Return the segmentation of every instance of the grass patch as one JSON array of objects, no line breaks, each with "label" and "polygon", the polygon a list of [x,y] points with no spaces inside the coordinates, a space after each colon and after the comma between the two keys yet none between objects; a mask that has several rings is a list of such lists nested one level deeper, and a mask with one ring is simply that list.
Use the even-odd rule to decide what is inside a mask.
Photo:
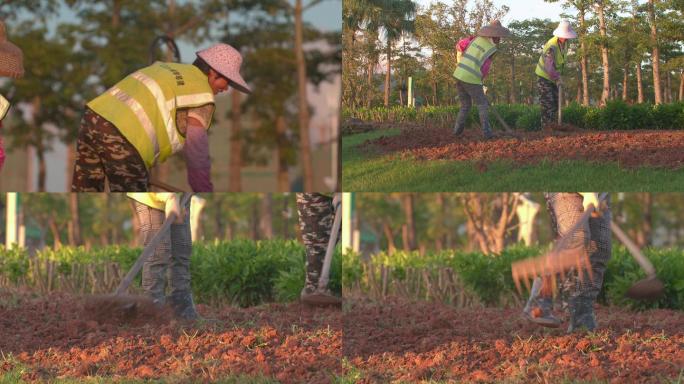
[{"label": "grass patch", "polygon": [[679,170],[668,170],[645,167],[636,169],[624,169],[613,163],[598,164],[585,161],[570,160],[555,162],[543,161],[538,164],[521,166],[508,161],[502,161],[487,163],[486,170],[481,170],[476,162],[443,160],[425,161],[413,159],[400,159],[394,155],[378,155],[362,151],[357,147],[365,141],[380,137],[399,134],[399,129],[390,129],[347,136],[343,138],[342,153],[343,169],[342,182],[344,191],[416,192],[468,191],[491,192],[512,191],[607,190],[630,192],[637,191],[664,192],[684,190],[684,173]]}]

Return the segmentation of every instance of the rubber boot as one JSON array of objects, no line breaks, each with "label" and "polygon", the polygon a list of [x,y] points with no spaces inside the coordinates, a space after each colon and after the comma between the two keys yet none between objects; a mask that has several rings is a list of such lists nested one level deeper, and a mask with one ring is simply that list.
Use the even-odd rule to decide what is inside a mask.
[{"label": "rubber boot", "polygon": [[453,133],[455,136],[459,136],[462,134],[463,134],[465,127],[465,123],[459,124],[458,121],[454,127],[453,132]]},{"label": "rubber boot", "polygon": [[174,312],[175,317],[184,320],[189,320],[193,321],[197,320],[201,320],[202,318],[197,312],[195,308],[191,292],[181,292],[179,293],[173,293],[169,298],[170,304]]},{"label": "rubber boot", "polygon": [[586,297],[575,297],[568,300],[568,309],[570,313],[570,320],[567,332],[569,333],[582,330],[593,331],[596,327],[596,320],[593,307],[594,301],[593,299]]},{"label": "rubber boot", "polygon": [[534,281],[529,298],[526,305],[523,310],[523,315],[527,320],[539,325],[546,327],[555,328],[559,327],[562,322],[552,314],[553,303],[551,297],[543,297],[539,295],[542,289],[543,281],[541,277],[537,277]]}]

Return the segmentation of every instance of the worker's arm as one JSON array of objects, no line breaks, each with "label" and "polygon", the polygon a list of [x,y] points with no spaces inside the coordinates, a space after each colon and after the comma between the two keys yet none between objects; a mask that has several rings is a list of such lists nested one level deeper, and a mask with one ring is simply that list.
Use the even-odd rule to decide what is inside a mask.
[{"label": "worker's arm", "polygon": [[185,156],[188,182],[194,192],[213,192],[213,185],[210,178],[211,172],[211,162],[209,154],[209,144],[207,132],[200,121],[192,117],[188,117],[188,121],[185,146],[183,151]]},{"label": "worker's arm", "polygon": [[545,66],[543,67],[553,81],[560,81],[560,74],[556,71],[555,64],[555,47],[550,47],[550,49],[546,52],[544,60]]}]

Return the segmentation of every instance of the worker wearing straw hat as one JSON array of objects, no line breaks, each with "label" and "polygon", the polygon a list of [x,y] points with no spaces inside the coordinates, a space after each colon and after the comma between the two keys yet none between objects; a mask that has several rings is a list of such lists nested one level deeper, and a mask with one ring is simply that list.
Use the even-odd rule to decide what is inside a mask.
[{"label": "worker wearing straw hat", "polygon": [[[7,40],[6,29],[4,23],[0,20],[0,77],[18,78],[23,76],[24,72],[23,63],[23,55],[21,49]],[[9,109],[10,105],[9,101],[0,94],[0,128],[2,128],[2,121]],[[0,169],[2,168],[5,158],[3,141],[0,136]]]},{"label": "worker wearing straw hat", "polygon": [[197,53],[197,58],[192,65],[162,62],[157,62],[130,75],[87,104],[87,108],[82,119],[77,142],[77,151],[72,186],[73,192],[104,191],[106,178],[111,191],[144,192],[148,189],[150,169],[176,153],[183,152],[188,174],[188,182],[194,192],[213,192],[210,176],[209,140],[207,134],[214,110],[214,95],[232,88],[243,93],[251,93],[250,89],[240,74],[242,56],[236,49],[226,44],[218,44]]},{"label": "worker wearing straw hat", "polygon": [[480,120],[485,139],[489,139],[493,137],[488,118],[488,111],[489,103],[484,92],[482,80],[487,75],[491,65],[492,57],[497,52],[497,45],[502,37],[510,36],[510,31],[502,26],[499,21],[495,20],[491,24],[480,29],[475,37],[463,38],[457,45],[457,57],[458,65],[453,75],[457,80],[457,89],[461,106],[454,129],[454,134],[459,135],[463,133],[467,116],[474,100],[478,108]]},{"label": "worker wearing straw hat", "polygon": [[541,109],[542,127],[547,128],[551,127],[557,121],[558,107],[559,87],[562,83],[561,77],[564,67],[568,45],[565,41],[578,37],[568,21],[563,20],[553,32],[553,37],[544,45],[543,50],[536,67],[535,72],[537,76],[537,87],[539,94]]}]

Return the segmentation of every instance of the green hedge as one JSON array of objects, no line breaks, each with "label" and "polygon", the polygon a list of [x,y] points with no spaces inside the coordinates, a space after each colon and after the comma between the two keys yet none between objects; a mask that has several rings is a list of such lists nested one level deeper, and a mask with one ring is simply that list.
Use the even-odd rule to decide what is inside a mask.
[{"label": "green hedge", "polygon": [[[563,108],[563,122],[587,129],[600,130],[663,129],[684,129],[684,102],[678,102],[654,106],[650,104],[638,104],[630,105],[620,100],[608,101],[607,106],[600,108],[591,106],[586,107],[574,102]],[[423,124],[430,124],[449,125],[453,124],[460,107],[455,105],[452,106],[434,106],[414,108],[401,106],[352,109],[343,109],[343,120],[354,118],[365,121],[378,122],[393,122],[397,123],[412,122]],[[494,105],[493,107],[510,127],[529,131],[541,129],[541,117],[539,105],[509,104]],[[479,120],[476,106],[470,112],[466,124],[471,126]],[[490,114],[490,123],[494,129],[502,129],[496,118]]]},{"label": "green hedge", "polygon": [[[383,252],[373,256],[370,261],[373,265],[382,265],[392,267],[392,278],[403,280],[407,268],[425,268],[450,267],[455,271],[468,289],[474,292],[484,304],[494,306],[500,303],[502,297],[517,294],[522,301],[527,297],[519,296],[511,276],[511,262],[539,255],[545,250],[539,247],[512,246],[506,249],[500,255],[490,256],[477,252],[467,252],[445,251],[420,255],[416,252],[408,252],[398,251],[391,255]],[[646,249],[645,253],[655,266],[659,277],[666,287],[666,293],[661,300],[650,302],[629,299],[623,296],[629,287],[644,276],[638,265],[623,246],[615,246],[606,272],[601,302],[638,309],[655,308],[667,308],[684,310],[684,249]],[[343,285],[349,287],[354,283],[363,279],[363,270],[359,255],[351,253],[343,257],[344,272],[343,277]]]},{"label": "green hedge", "polygon": [[[193,244],[193,252],[191,260],[191,271],[193,292],[198,302],[221,301],[243,306],[248,306],[276,300],[283,301],[296,300],[304,284],[305,252],[304,246],[295,240],[274,239],[261,241],[241,240]],[[119,246],[109,246],[90,250],[80,247],[63,247],[58,250],[46,249],[37,252],[33,257],[41,261],[47,259],[57,262],[57,270],[68,278],[74,264],[101,265],[105,262],[117,262],[123,271],[128,271],[141,253],[142,249]],[[0,245],[0,276],[13,283],[32,284],[32,276],[30,258],[25,249],[7,249]],[[341,257],[338,249],[333,260],[329,286],[333,291],[341,295]],[[133,283],[140,287],[140,276]]]}]

